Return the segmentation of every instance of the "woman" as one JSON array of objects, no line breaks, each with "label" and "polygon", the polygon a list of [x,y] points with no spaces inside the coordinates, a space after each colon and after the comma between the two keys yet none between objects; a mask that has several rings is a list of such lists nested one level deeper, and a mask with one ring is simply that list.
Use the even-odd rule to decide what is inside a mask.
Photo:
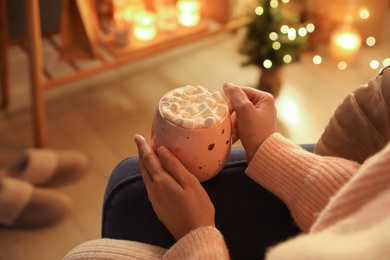
[{"label": "woman", "polygon": [[[296,222],[304,233],[270,248],[266,254],[267,259],[382,259],[390,257],[390,236],[387,231],[390,227],[389,209],[390,205],[390,144],[362,165],[352,161],[333,157],[322,157],[305,151],[276,133],[276,113],[273,96],[251,88],[239,87],[229,83],[224,85],[224,91],[230,100],[228,103],[234,127],[234,139],[240,139],[245,149],[248,165],[246,173],[250,178],[276,195],[285,202]],[[159,148],[156,155],[143,137],[136,135],[135,140],[138,147],[141,173],[147,189],[149,199],[158,217],[177,240],[175,244],[167,250],[153,246],[129,241],[109,240],[86,243],[67,254],[66,259],[79,259],[87,255],[87,246],[96,245],[94,254],[114,259],[118,257],[117,250],[120,250],[122,256],[130,257],[136,255],[141,258],[170,259],[229,259],[229,252],[222,235],[215,227],[214,219],[215,215],[214,207],[207,194],[197,179],[183,167],[176,157],[163,147]],[[105,244],[114,244],[116,249],[100,247]]]}]

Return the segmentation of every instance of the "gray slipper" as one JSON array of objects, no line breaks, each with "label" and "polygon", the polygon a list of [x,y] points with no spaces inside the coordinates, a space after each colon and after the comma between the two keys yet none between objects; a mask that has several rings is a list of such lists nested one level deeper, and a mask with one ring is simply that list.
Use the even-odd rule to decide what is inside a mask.
[{"label": "gray slipper", "polygon": [[4,227],[21,228],[36,228],[51,225],[61,220],[69,208],[71,203],[69,198],[57,192],[47,189],[34,187],[32,184],[25,181],[12,178],[5,177],[0,180],[0,226]]},{"label": "gray slipper", "polygon": [[86,173],[89,163],[88,158],[81,152],[70,150],[64,150],[56,151],[49,149],[28,149],[22,154],[18,156],[5,167],[6,174],[10,177],[21,179],[29,182],[35,185],[58,185],[65,184],[80,178]]}]

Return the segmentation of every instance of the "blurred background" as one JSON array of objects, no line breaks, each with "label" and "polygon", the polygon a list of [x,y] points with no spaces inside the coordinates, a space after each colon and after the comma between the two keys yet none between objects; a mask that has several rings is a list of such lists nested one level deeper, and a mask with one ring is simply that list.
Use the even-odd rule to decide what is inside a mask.
[{"label": "blurred background", "polygon": [[54,189],[72,198],[72,209],[62,222],[45,228],[28,230],[0,228],[0,259],[60,259],[72,248],[84,241],[100,237],[102,207],[104,190],[112,170],[124,157],[137,155],[132,136],[137,133],[149,138],[152,119],[159,100],[168,90],[188,84],[199,85],[222,92],[222,83],[229,82],[261,89],[274,94],[278,113],[278,131],[295,143],[316,143],[333,113],[344,97],[377,75],[382,67],[390,65],[390,9],[388,0],[371,1],[367,0],[336,1],[304,0],[167,0],[102,0],[98,1],[76,0],[5,0],[1,3],[1,66],[0,167],[4,166],[15,156],[28,148],[71,149],[81,151],[89,157],[91,166],[86,177],[73,184]]}]

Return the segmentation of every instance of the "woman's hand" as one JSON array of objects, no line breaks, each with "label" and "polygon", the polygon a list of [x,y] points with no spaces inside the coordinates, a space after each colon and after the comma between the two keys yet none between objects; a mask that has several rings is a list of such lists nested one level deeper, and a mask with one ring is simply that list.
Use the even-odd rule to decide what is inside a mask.
[{"label": "woman's hand", "polygon": [[276,111],[274,99],[271,94],[248,87],[240,87],[230,83],[226,83],[223,85],[225,94],[231,100],[227,103],[230,111],[233,124],[233,142],[240,140],[245,149],[248,163],[249,163],[261,144],[271,135],[276,131]]},{"label": "woman's hand", "polygon": [[158,217],[177,240],[184,236],[191,231],[203,226],[215,226],[214,217],[215,219],[215,209],[207,193],[201,185],[197,178],[189,172],[186,169],[175,156],[164,147],[160,147],[157,151],[157,157],[151,147],[142,136],[136,135],[134,139],[138,147],[140,167],[142,176],[146,187],[149,199]]}]

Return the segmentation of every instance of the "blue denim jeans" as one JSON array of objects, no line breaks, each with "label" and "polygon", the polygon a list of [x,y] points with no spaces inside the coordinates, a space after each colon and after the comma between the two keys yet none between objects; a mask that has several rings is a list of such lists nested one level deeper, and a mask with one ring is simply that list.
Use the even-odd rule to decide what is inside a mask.
[{"label": "blue denim jeans", "polygon": [[[286,205],[277,197],[250,179],[244,172],[247,165],[243,148],[232,148],[228,162],[222,171],[214,178],[202,183],[214,205],[216,213],[216,226],[224,236],[232,259],[262,259],[267,248],[299,233],[299,229],[295,224]],[[107,186],[104,198],[102,226],[102,237],[138,241],[168,248],[176,242],[174,238],[156,216],[148,199],[146,190],[139,169],[138,157],[129,157],[120,162],[115,168],[112,173]],[[313,145],[305,145],[304,149],[313,150]]]}]

